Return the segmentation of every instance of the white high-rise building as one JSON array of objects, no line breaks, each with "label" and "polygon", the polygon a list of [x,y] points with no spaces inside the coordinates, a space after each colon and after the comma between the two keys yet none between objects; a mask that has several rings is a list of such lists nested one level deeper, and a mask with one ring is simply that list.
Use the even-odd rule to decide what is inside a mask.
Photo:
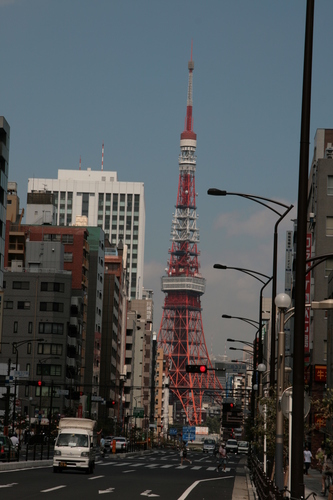
[{"label": "white high-rise building", "polygon": [[130,298],[142,299],[144,258],[145,224],[145,213],[144,182],[119,182],[117,178],[117,172],[104,170],[93,171],[89,168],[85,170],[58,170],[58,179],[30,178],[28,181],[28,202],[26,220],[26,224],[41,224],[45,208],[41,202],[41,197],[36,196],[35,200],[29,193],[44,193],[52,195],[53,199],[54,212],[50,218],[56,220],[56,225],[74,225],[77,217],[87,216],[88,226],[98,226],[102,228],[111,244],[117,245],[121,239],[128,247],[128,256],[127,265],[129,272]]}]

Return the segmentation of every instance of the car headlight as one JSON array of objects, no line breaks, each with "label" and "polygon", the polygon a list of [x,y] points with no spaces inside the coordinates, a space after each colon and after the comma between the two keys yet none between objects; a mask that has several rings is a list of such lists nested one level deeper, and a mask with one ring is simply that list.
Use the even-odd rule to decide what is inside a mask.
[{"label": "car headlight", "polygon": [[57,450],[54,450],[54,455],[56,456],[60,456],[61,455],[61,451]]},{"label": "car headlight", "polygon": [[89,452],[81,452],[81,456],[84,457],[88,457],[89,456]]}]

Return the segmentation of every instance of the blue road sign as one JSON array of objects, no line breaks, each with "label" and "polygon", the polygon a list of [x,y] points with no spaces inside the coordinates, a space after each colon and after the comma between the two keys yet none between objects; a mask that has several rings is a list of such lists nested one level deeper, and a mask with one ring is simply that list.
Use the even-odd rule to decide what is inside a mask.
[{"label": "blue road sign", "polygon": [[173,428],[170,428],[169,431],[170,436],[177,436],[177,429]]},{"label": "blue road sign", "polygon": [[183,435],[182,437],[183,441],[194,441],[195,439],[195,426],[186,426],[188,427],[183,427]]}]

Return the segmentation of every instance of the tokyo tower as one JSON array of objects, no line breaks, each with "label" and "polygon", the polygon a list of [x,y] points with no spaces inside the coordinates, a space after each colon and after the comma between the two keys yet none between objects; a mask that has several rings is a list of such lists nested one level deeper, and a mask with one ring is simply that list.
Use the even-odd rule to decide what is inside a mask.
[{"label": "tokyo tower", "polygon": [[[168,362],[170,395],[171,402],[179,401],[190,425],[200,425],[203,398],[205,394],[215,395],[220,400],[222,387],[214,372],[208,353],[204,335],[201,312],[201,296],[205,291],[205,280],[199,272],[198,248],[199,232],[197,225],[195,180],[196,160],[196,135],[193,131],[192,107],[193,109],[192,90],[194,64],[191,51],[191,59],[188,64],[189,76],[188,86],[187,107],[184,130],[181,134],[180,143],[179,170],[179,179],[176,208],[172,221],[171,236],[172,245],[169,251],[170,256],[167,269],[167,275],[162,277],[162,290],[165,294],[163,313],[158,338],[158,347],[162,348]],[[190,364],[205,364],[208,368],[207,373],[186,373],[186,366]]]}]

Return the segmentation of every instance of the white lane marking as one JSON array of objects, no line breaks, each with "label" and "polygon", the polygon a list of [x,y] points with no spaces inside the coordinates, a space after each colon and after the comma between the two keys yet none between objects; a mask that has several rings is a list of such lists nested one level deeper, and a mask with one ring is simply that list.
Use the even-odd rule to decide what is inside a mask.
[{"label": "white lane marking", "polygon": [[46,493],[60,489],[64,488],[67,486],[65,485],[62,485],[48,489],[44,490],[41,490],[41,493]]},{"label": "white lane marking", "polygon": [[154,468],[158,467],[158,464],[154,463],[155,464],[150,464],[144,466],[147,468]]},{"label": "white lane marking", "polygon": [[216,470],[216,467],[209,467],[205,470],[210,471]]},{"label": "white lane marking", "polygon": [[205,479],[196,481],[190,486],[185,491],[177,500],[185,500],[188,496],[191,491],[199,484],[202,482],[212,481],[217,480],[233,478],[235,476],[225,476],[223,477],[213,478],[209,479]]},{"label": "white lane marking", "polygon": [[11,484],[1,485],[0,484],[0,488],[8,488],[18,484],[19,483],[9,483]]},{"label": "white lane marking", "polygon": [[130,473],[136,471],[134,470],[125,470],[127,471],[123,471],[123,473]]},{"label": "white lane marking", "polygon": [[152,490],[148,490],[144,491],[144,492],[140,494],[140,496],[155,497],[159,497],[159,495],[155,494],[152,493]]},{"label": "white lane marking", "polygon": [[132,467],[137,467],[145,465],[142,463],[136,463],[138,464],[131,464]]},{"label": "white lane marking", "polygon": [[199,470],[203,467],[201,466],[195,466],[190,469],[192,470]]},{"label": "white lane marking", "polygon": [[109,493],[113,492],[115,488],[109,488],[106,490],[99,490],[98,493],[101,494]]},{"label": "white lane marking", "polygon": [[97,476],[89,477],[88,480],[93,480],[105,477],[104,475],[101,475]]},{"label": "white lane marking", "polygon": [[125,463],[127,462],[125,462],[123,463],[118,463],[113,465],[116,466],[124,466],[132,464],[129,462]]},{"label": "white lane marking", "polygon": [[164,465],[160,467],[162,468],[168,468],[173,467],[173,464],[167,464],[169,465]]},{"label": "white lane marking", "polygon": [[184,469],[188,467],[189,466],[181,465],[175,468],[178,469]]}]

